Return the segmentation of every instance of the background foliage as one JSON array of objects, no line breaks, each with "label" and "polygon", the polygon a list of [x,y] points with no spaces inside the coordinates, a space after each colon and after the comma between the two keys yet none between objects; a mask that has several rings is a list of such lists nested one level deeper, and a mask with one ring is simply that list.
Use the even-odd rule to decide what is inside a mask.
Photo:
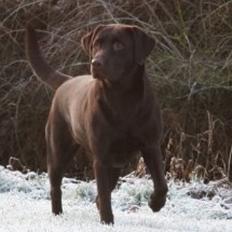
[{"label": "background foliage", "polygon": [[[162,148],[165,159],[166,169],[178,178],[188,179],[192,173],[201,175],[206,179],[217,179],[229,174],[231,169],[232,141],[232,0],[202,0],[198,1],[182,0],[118,0],[114,1],[106,0],[87,1],[83,0],[56,0],[50,1],[46,0],[0,0],[0,148],[0,164],[6,165],[10,156],[18,157],[28,168],[36,170],[45,170],[45,156],[44,129],[49,107],[53,93],[37,80],[32,74],[24,53],[24,27],[28,21],[35,21],[40,32],[40,43],[45,56],[53,66],[63,72],[73,75],[86,73],[89,69],[89,61],[80,48],[80,37],[99,23],[122,23],[135,24],[141,27],[156,40],[156,45],[147,63],[147,69],[152,79],[154,91],[159,98],[163,111],[165,130]],[[78,161],[73,163],[68,171],[80,177],[91,176],[87,163],[81,150]],[[232,170],[230,176],[232,180]]]}]

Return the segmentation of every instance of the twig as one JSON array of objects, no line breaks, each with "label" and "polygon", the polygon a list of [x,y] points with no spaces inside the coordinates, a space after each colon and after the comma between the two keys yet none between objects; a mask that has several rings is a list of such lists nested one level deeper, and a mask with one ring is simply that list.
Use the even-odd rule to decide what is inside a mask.
[{"label": "twig", "polygon": [[227,173],[229,181],[232,182],[232,146],[231,144],[230,154],[229,152],[228,166],[228,175]]}]

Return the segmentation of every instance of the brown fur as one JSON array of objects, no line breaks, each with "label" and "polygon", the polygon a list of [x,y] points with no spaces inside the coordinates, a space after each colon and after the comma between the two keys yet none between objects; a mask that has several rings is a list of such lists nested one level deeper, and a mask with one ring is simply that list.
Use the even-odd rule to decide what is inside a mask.
[{"label": "brown fur", "polygon": [[94,30],[82,38],[82,44],[84,49],[92,59],[91,68],[91,75],[79,76],[72,78],[51,69],[40,54],[36,39],[35,32],[31,27],[27,28],[26,47],[28,58],[33,69],[37,76],[56,90],[48,118],[46,129],[47,157],[49,175],[51,188],[52,210],[54,214],[62,214],[61,192],[60,185],[65,168],[75,152],[80,146],[84,147],[92,161],[98,189],[97,203],[102,223],[114,223],[111,205],[111,193],[117,182],[120,172],[120,168],[132,158],[136,152],[141,151],[154,183],[154,191],[150,199],[149,205],[154,212],[159,210],[164,206],[166,199],[167,187],[164,175],[162,156],[160,150],[160,142],[162,134],[162,126],[159,106],[153,95],[150,82],[145,72],[144,63],[154,45],[154,40],[137,27],[119,24],[100,25]]}]

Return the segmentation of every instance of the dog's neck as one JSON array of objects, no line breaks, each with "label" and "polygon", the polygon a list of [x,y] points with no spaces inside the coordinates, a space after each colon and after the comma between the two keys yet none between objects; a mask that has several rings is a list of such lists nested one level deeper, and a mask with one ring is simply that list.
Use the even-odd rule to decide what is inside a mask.
[{"label": "dog's neck", "polygon": [[[107,95],[112,95],[116,94],[119,98],[120,94],[121,96],[125,94],[128,95],[129,93],[132,94],[137,94],[142,91],[143,91],[144,85],[143,87],[145,74],[145,69],[144,65],[137,65],[129,72],[131,73],[127,73],[123,74],[123,76],[119,81],[111,82],[99,80],[99,82],[98,84],[106,91]],[[126,78],[123,77],[125,76]]]},{"label": "dog's neck", "polygon": [[101,107],[104,107],[104,112],[111,112],[111,117],[120,117],[120,113],[125,117],[126,117],[125,113],[132,114],[136,113],[139,109],[139,105],[143,102],[144,98],[145,89],[145,82],[146,76],[145,72],[144,65],[138,65],[131,71],[129,75],[127,73],[127,80],[123,79],[123,81],[115,83],[108,83],[98,80],[97,81],[97,85]]}]

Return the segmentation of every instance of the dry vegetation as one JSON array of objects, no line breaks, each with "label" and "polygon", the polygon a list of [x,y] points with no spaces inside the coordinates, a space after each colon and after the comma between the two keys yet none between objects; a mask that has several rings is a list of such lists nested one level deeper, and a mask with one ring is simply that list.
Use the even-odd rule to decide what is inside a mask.
[{"label": "dry vegetation", "polygon": [[[187,0],[117,0],[113,1],[107,0],[88,1],[82,0],[60,0],[56,1],[40,0],[0,0],[0,120],[1,124],[0,133],[0,164],[6,165],[10,156],[18,157],[28,168],[44,170],[45,165],[44,127],[51,99],[53,93],[43,85],[32,75],[24,54],[24,27],[27,22],[32,20],[40,31],[41,46],[45,55],[51,64],[58,69],[69,74],[77,75],[88,71],[88,59],[84,55],[80,47],[80,37],[86,32],[100,23],[125,23],[138,25],[156,39],[156,46],[148,60],[147,68],[152,78],[154,90],[159,97],[163,110],[165,126],[164,140],[162,146],[165,157],[166,169],[177,178],[188,180],[193,174],[208,179],[218,179],[230,174],[230,180],[232,180],[232,165],[230,161],[232,154],[232,0],[193,1]],[[83,158],[80,162],[76,162],[70,169],[71,173],[75,172],[79,177],[89,176],[87,162]]]}]

